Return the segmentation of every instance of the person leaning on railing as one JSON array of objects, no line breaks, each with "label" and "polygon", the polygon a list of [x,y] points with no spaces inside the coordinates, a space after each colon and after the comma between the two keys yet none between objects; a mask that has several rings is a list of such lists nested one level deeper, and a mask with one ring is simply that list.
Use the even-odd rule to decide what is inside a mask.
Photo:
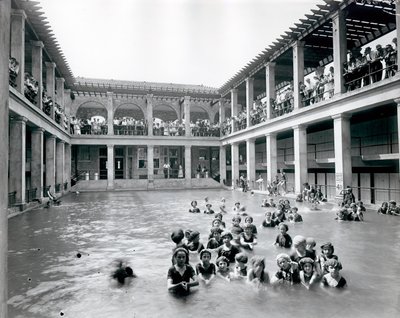
[{"label": "person leaning on railing", "polygon": [[25,73],[24,76],[24,94],[25,96],[31,103],[36,104],[35,99],[38,93],[39,87],[38,88],[38,83],[35,78],[28,73]]},{"label": "person leaning on railing", "polygon": [[51,110],[53,106],[53,102],[51,98],[47,95],[47,93],[45,89],[43,89],[42,96],[42,108],[46,115],[50,116],[51,114]]},{"label": "person leaning on railing", "polygon": [[9,60],[9,83],[12,87],[16,87],[16,79],[19,73],[19,63],[14,57],[10,57]]},{"label": "person leaning on railing", "polygon": [[386,65],[386,73],[385,78],[387,78],[395,75],[398,69],[397,60],[397,51],[394,50],[391,44],[387,44],[385,48],[385,54],[384,58]]}]

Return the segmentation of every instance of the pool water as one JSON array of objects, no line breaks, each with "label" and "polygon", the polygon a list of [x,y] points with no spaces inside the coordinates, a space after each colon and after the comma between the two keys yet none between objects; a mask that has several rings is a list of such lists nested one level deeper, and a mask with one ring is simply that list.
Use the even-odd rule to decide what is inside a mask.
[{"label": "pool water", "polygon": [[[213,215],[187,213],[192,200],[198,200],[200,210],[205,210],[204,198],[208,196],[214,210],[218,211],[221,197],[225,197],[229,213],[223,217],[229,229],[233,215],[232,208],[237,200],[247,207],[247,212],[253,217],[258,229],[258,244],[252,253],[266,257],[266,268],[271,276],[277,269],[275,258],[278,253],[289,251],[272,246],[279,230],[260,227],[266,208],[261,208],[262,195],[221,190],[161,191],[111,192],[71,194],[63,198],[62,206],[32,211],[13,218],[9,220],[9,317],[23,318],[52,317],[108,317],[239,317],[247,315],[253,317],[395,317],[400,317],[400,218],[389,216],[381,216],[372,211],[365,212],[365,222],[338,222],[334,220],[335,207],[328,205],[319,206],[320,210],[312,212],[307,203],[296,203],[305,222],[289,225],[289,234],[293,237],[298,234],[315,237],[317,244],[317,253],[321,244],[327,241],[333,242],[335,251],[343,265],[342,275],[346,278],[348,286],[345,290],[321,289],[307,290],[300,285],[289,288],[273,288],[257,289],[242,282],[227,282],[215,279],[210,286],[201,285],[192,289],[190,296],[179,298],[169,293],[166,286],[168,268],[171,264],[171,250],[174,245],[170,238],[171,231],[179,228],[197,230],[201,233],[201,242],[206,243]],[[138,277],[129,284],[120,287],[109,278],[119,258],[132,266]],[[190,257],[193,267],[198,261],[196,257]]]}]

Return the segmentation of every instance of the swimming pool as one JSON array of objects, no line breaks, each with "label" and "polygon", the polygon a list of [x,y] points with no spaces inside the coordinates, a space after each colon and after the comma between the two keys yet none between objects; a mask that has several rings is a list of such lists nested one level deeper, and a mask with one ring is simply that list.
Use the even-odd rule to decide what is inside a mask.
[{"label": "swimming pool", "polygon": [[[167,292],[166,281],[173,245],[169,235],[176,228],[198,230],[201,234],[201,239],[205,244],[213,215],[187,213],[191,200],[197,200],[202,211],[205,207],[203,198],[207,196],[217,212],[221,197],[225,197],[229,212],[237,199],[244,205],[258,227],[258,244],[255,248],[254,254],[266,256],[266,268],[271,275],[277,268],[275,258],[282,250],[272,245],[277,234],[277,229],[259,229],[266,209],[260,207],[262,196],[221,190],[176,190],[172,191],[158,191],[114,192],[71,194],[64,198],[61,206],[37,210],[9,219],[9,317],[108,317],[238,317],[246,315],[253,317],[362,317],[397,317],[400,313],[400,276],[397,271],[400,264],[400,218],[378,215],[374,212],[365,213],[365,222],[350,222],[336,223],[331,207],[325,206],[319,211],[311,211],[306,204],[297,204],[304,223],[290,224],[289,234],[293,237],[298,234],[315,237],[317,244],[317,253],[322,242],[332,241],[343,267],[342,273],[349,286],[343,291],[315,289],[310,291],[303,288],[277,289],[256,290],[240,282],[225,282],[215,280],[211,286],[194,288],[192,294],[184,298],[177,298]],[[129,285],[118,288],[109,278],[116,259],[123,259],[129,263],[139,277]],[[228,228],[233,215],[230,211],[224,218]]]}]

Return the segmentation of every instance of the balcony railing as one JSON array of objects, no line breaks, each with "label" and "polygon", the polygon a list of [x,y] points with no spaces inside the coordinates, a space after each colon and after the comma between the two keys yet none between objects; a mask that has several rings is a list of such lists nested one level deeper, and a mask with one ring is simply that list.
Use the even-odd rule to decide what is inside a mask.
[{"label": "balcony railing", "polygon": [[34,189],[26,189],[26,202],[28,203],[34,201],[36,198],[37,200],[37,188],[32,188]]},{"label": "balcony railing", "polygon": [[16,193],[18,192],[14,191],[9,193],[8,194],[8,206],[9,208],[13,206],[14,204],[15,206],[16,200]]}]

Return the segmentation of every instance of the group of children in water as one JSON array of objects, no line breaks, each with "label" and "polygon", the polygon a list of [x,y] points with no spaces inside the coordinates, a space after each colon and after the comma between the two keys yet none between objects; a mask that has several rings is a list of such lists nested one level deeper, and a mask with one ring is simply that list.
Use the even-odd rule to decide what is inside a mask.
[{"label": "group of children in water", "polygon": [[381,206],[378,210],[377,213],[379,214],[392,215],[396,216],[400,216],[400,206],[399,208],[394,200],[392,200],[388,202],[383,202]]},{"label": "group of children in water", "polygon": [[[276,208],[275,212],[267,211],[260,227],[265,228],[277,227],[279,232],[273,244],[283,249],[291,249],[286,252],[280,253],[276,256],[277,268],[276,272],[271,276],[266,270],[264,257],[253,255],[252,251],[257,244],[258,229],[253,223],[253,218],[246,213],[245,207],[240,207],[240,202],[236,202],[233,211],[232,225],[228,231],[222,217],[226,212],[225,199],[221,200],[220,212],[216,213],[211,209],[211,205],[206,197],[206,205],[205,214],[214,214],[215,218],[211,222],[211,227],[206,247],[200,241],[200,233],[196,231],[178,229],[171,234],[171,238],[175,245],[172,258],[172,265],[168,272],[168,290],[187,295],[191,287],[199,285],[199,280],[208,285],[216,276],[228,281],[235,280],[243,280],[258,285],[288,285],[301,284],[308,289],[316,285],[339,288],[346,287],[346,281],[340,274],[342,266],[334,252],[334,247],[332,243],[328,242],[321,245],[321,254],[317,255],[315,249],[316,243],[314,239],[297,235],[292,239],[288,233],[289,227],[284,221],[301,222],[302,218],[298,213],[297,207],[290,207],[290,201],[281,199],[276,206],[272,199],[263,202],[261,206]],[[194,268],[189,264],[189,254],[198,254],[199,261]],[[192,201],[189,212],[194,213],[200,212],[196,201]],[[213,254],[217,256],[212,263]],[[245,221],[242,225],[242,217]]]}]

